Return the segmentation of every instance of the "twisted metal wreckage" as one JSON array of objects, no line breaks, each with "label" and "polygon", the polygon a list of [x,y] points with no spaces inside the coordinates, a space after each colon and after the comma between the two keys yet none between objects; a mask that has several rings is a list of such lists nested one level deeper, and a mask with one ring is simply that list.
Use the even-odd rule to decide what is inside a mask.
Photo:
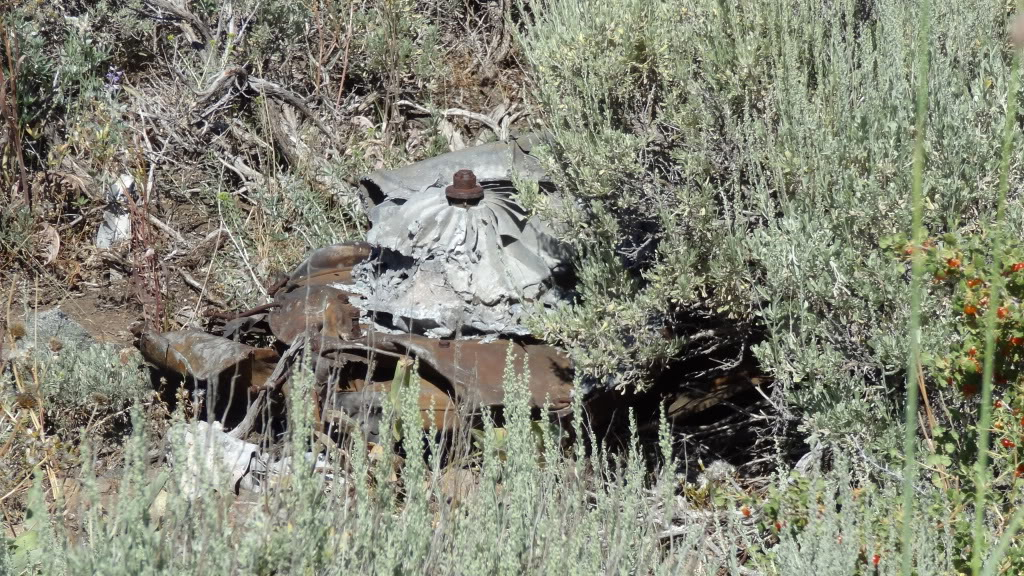
[{"label": "twisted metal wreckage", "polygon": [[[223,315],[209,331],[139,332],[137,344],[144,356],[159,372],[189,379],[209,393],[208,403],[231,429],[229,436],[243,438],[258,425],[272,398],[287,393],[292,368],[307,350],[316,380],[314,396],[318,421],[326,430],[362,426],[369,440],[376,437],[374,416],[392,385],[400,362],[419,361],[419,403],[425,426],[450,431],[464,425],[466,412],[503,404],[502,380],[509,352],[518,371],[528,368],[531,405],[558,417],[569,415],[573,391],[573,365],[563,350],[531,339],[521,320],[527,306],[552,306],[568,298],[572,287],[568,253],[545,222],[528,214],[514,199],[514,175],[550,185],[531,150],[537,137],[526,137],[452,152],[399,169],[374,173],[361,179],[360,188],[372,226],[365,242],[337,244],[319,249],[269,289],[273,302],[236,315]],[[699,395],[680,390],[671,401],[676,415],[703,410],[737,391],[733,382],[704,389]],[[608,400],[609,386],[587,386],[583,399],[587,407],[607,412],[619,404]]]}]

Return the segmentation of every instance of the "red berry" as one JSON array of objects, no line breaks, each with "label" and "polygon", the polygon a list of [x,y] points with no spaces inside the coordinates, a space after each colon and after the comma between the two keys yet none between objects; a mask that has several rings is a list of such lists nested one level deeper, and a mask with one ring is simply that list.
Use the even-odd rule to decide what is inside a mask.
[{"label": "red berry", "polygon": [[1008,449],[1011,448],[1015,447],[1015,443],[1011,440],[1007,438],[1003,438],[1000,443],[1003,447]]},{"label": "red berry", "polygon": [[1003,404],[1001,400],[996,400],[994,404],[994,406],[997,410],[998,409],[1003,407]]},{"label": "red berry", "polygon": [[752,513],[750,509],[746,506],[741,507],[741,512],[744,517],[750,517]]},{"label": "red berry", "polygon": [[973,316],[977,314],[977,307],[971,304],[969,304],[964,306],[963,310],[964,314],[969,316]]},{"label": "red berry", "polygon": [[968,287],[972,288],[976,287],[982,283],[982,280],[978,278],[973,278],[967,281],[967,283]]},{"label": "red berry", "polygon": [[1014,475],[1018,478],[1024,476],[1024,463],[1020,463],[1016,468]]},{"label": "red berry", "polygon": [[1024,262],[1018,262],[1014,264],[1013,263],[1012,270],[1014,272],[1018,272],[1022,270],[1024,270]]},{"label": "red berry", "polygon": [[781,522],[777,521],[774,523],[774,527],[777,532],[781,532],[783,526]]},{"label": "red berry", "polygon": [[1024,344],[1024,338],[1020,337],[1012,337],[1010,340],[1011,345],[1016,346],[1020,346],[1023,342]]},{"label": "red berry", "polygon": [[972,347],[967,351],[968,357],[972,358],[976,357],[977,353],[977,351],[976,347]]},{"label": "red berry", "polygon": [[961,266],[961,262],[959,259],[955,258],[951,258],[947,260],[947,264],[949,268],[956,269],[960,267]]},{"label": "red berry", "polygon": [[872,563],[874,566],[878,566],[880,562],[881,558],[879,554],[874,554],[872,558]]},{"label": "red berry", "polygon": [[1007,316],[1009,311],[1006,307],[999,307],[997,310],[997,316],[999,319],[1003,319]]}]

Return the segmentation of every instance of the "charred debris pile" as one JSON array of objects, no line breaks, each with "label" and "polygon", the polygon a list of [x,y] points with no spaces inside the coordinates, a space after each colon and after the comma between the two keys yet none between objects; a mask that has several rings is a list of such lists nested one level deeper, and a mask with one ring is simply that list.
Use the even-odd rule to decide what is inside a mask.
[{"label": "charred debris pile", "polygon": [[473,416],[486,408],[499,415],[504,396],[502,380],[509,353],[517,370],[528,369],[531,405],[537,416],[567,422],[577,393],[590,425],[607,428],[623,421],[629,406],[654,423],[662,405],[672,421],[707,412],[758,385],[749,365],[742,366],[729,376],[703,382],[674,378],[671,370],[664,371],[648,392],[623,394],[612,382],[595,382],[575,374],[570,356],[557,347],[533,338],[522,322],[527,313],[571,301],[574,293],[569,251],[546,222],[526,212],[516,200],[515,178],[524,177],[541,183],[543,191],[560,200],[531,151],[537,135],[452,152],[396,170],[376,172],[361,179],[360,187],[372,226],[365,241],[318,248],[288,274],[269,285],[270,302],[249,310],[209,312],[206,329],[169,332],[136,330],[137,346],[158,377],[189,384],[206,413],[238,441],[280,425],[291,378],[302,361],[316,378],[311,401],[320,431],[338,435],[359,425],[368,441],[376,441],[381,404],[404,370],[415,361],[419,375],[419,404],[425,427],[451,432],[474,422]]}]

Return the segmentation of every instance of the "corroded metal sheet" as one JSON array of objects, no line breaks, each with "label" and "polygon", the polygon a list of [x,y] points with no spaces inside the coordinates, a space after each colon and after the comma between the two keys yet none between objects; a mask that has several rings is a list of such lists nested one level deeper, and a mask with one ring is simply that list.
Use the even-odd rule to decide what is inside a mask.
[{"label": "corroded metal sheet", "polygon": [[287,292],[299,286],[338,284],[345,285],[351,284],[352,280],[351,271],[354,266],[370,258],[374,251],[370,244],[363,242],[351,242],[335,244],[314,250],[302,263],[294,268],[288,275],[284,283],[278,288],[271,291],[272,295],[280,291]]},{"label": "corroded metal sheet", "polygon": [[[531,408],[568,414],[574,391],[573,366],[566,354],[552,346],[531,341],[520,319],[525,303],[549,305],[560,302],[573,278],[565,273],[569,254],[548,225],[516,204],[513,181],[518,174],[541,182],[545,175],[529,150],[539,136],[449,154],[394,171],[378,172],[360,180],[372,226],[366,242],[340,243],[317,249],[267,290],[273,301],[239,314],[212,313],[209,318],[226,321],[221,333],[241,341],[262,342],[272,336],[270,347],[259,348],[198,331],[140,334],[138,345],[147,360],[160,369],[208,383],[230,382],[269,397],[271,392],[287,394],[291,364],[308,350],[318,386],[312,398],[325,423],[374,411],[395,385],[393,368],[413,358],[419,362],[418,400],[425,427],[451,431],[466,422],[459,413],[505,404],[504,374],[508,365],[527,377]],[[609,415],[625,405],[667,405],[669,417],[683,417],[706,409],[750,386],[750,378],[740,377],[702,387],[671,381],[664,391],[626,398],[598,392],[584,394],[588,411]],[[484,340],[459,337],[466,332],[490,337]],[[245,419],[255,421],[256,402]]]},{"label": "corroded metal sheet", "polygon": [[298,286],[275,299],[276,307],[268,313],[267,319],[274,336],[286,344],[291,344],[298,336],[322,334],[333,337],[347,339],[360,334],[359,309],[350,304],[348,293],[328,285]]},{"label": "corroded metal sheet", "polygon": [[139,337],[139,348],[146,360],[160,369],[201,381],[210,382],[214,381],[233,382],[237,385],[255,390],[263,387],[273,372],[279,358],[277,352],[268,348],[257,348],[203,332],[190,330],[164,333],[142,332]]},{"label": "corroded metal sheet", "polygon": [[376,333],[373,346],[406,354],[419,359],[421,367],[437,372],[456,392],[461,402],[494,406],[504,403],[504,375],[508,354],[512,354],[514,368],[518,374],[528,369],[531,405],[538,408],[547,404],[552,411],[567,408],[571,402],[572,372],[569,358],[552,346],[536,344],[524,344],[507,340],[485,342],[472,340],[460,341],[437,340],[419,336],[400,336]]}]

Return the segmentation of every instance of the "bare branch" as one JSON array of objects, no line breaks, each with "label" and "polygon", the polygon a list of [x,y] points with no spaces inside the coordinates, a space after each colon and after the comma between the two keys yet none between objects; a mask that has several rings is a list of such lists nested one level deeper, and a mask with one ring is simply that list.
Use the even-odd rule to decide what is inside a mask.
[{"label": "bare branch", "polygon": [[168,0],[145,0],[146,4],[155,9],[164,11],[169,13],[176,19],[184,22],[201,36],[204,44],[209,45],[213,42],[214,36],[209,26],[188,10],[184,3],[179,5]]},{"label": "bare branch", "polygon": [[185,238],[178,232],[168,225],[149,213],[148,217],[148,221],[171,238],[185,245],[186,242]]},{"label": "bare branch", "polygon": [[449,108],[443,111],[433,112],[427,108],[407,100],[398,100],[395,105],[411,108],[425,114],[432,115],[438,114],[445,118],[455,116],[466,118],[482,124],[492,131],[498,138],[502,138],[505,134],[498,122],[486,115],[458,108]]},{"label": "bare branch", "polygon": [[195,290],[200,294],[200,298],[219,308],[224,309],[228,307],[226,303],[212,296],[206,291],[205,287],[194,278],[190,274],[184,270],[179,268],[178,271],[184,281],[187,285]]}]

